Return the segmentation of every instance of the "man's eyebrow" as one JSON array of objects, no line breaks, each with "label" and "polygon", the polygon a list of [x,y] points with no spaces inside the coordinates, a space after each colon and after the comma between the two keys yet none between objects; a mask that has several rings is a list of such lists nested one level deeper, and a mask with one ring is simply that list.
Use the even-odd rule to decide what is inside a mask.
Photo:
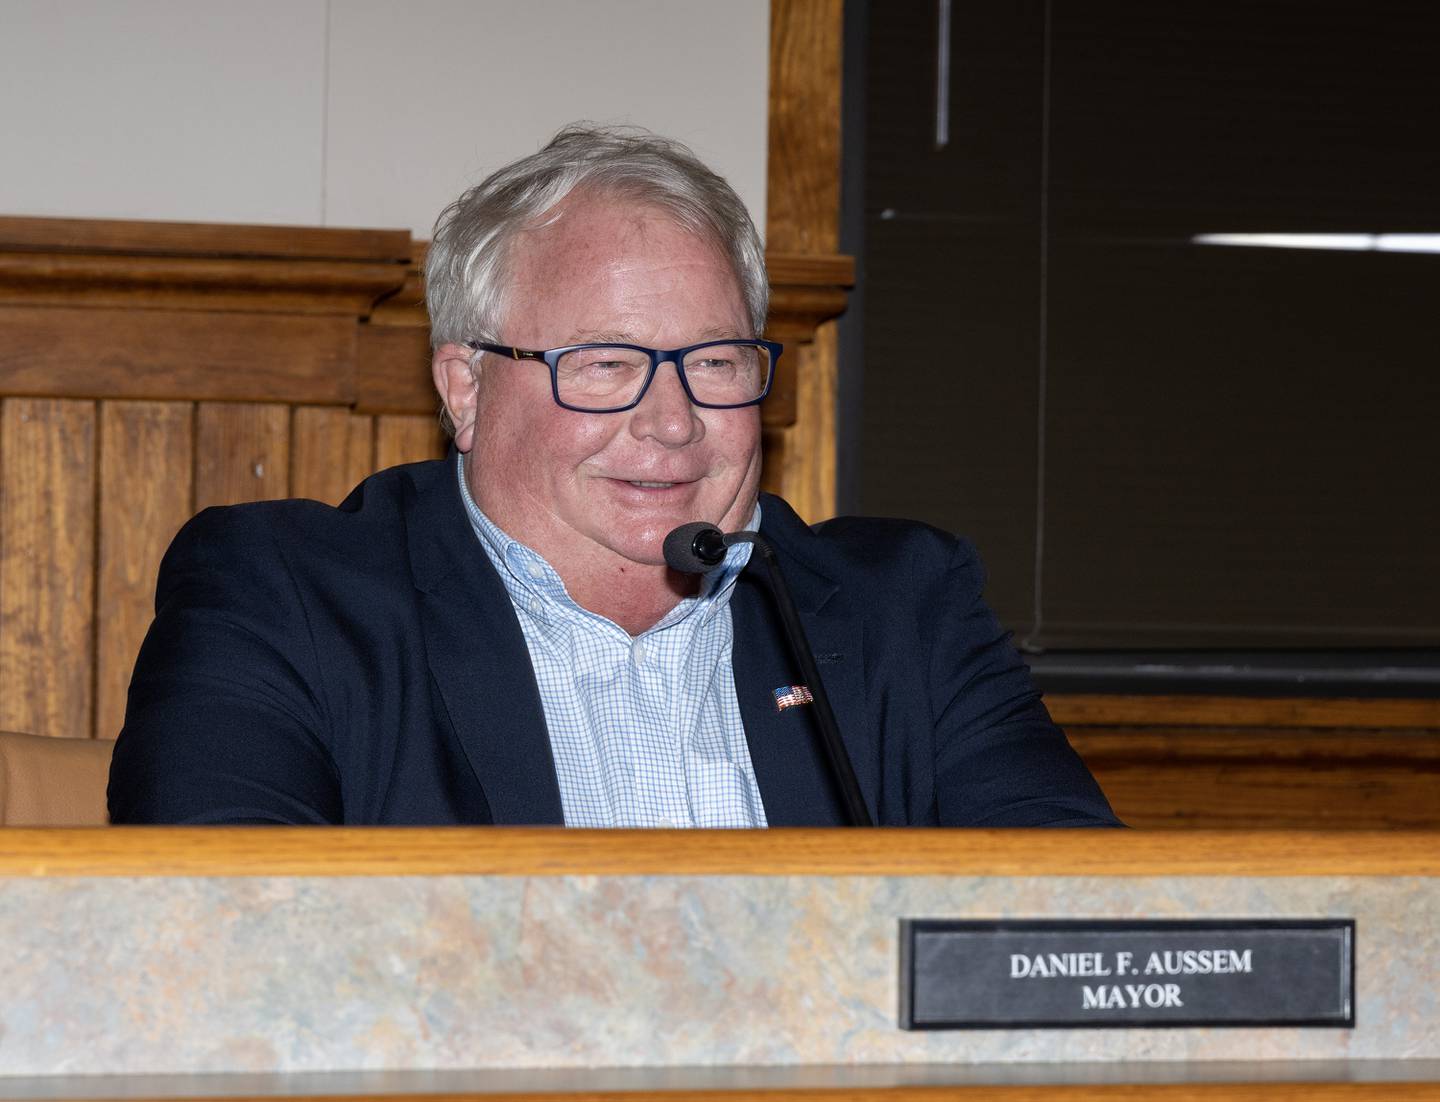
[{"label": "man's eyebrow", "polygon": [[[580,331],[570,338],[570,344],[593,343],[639,344],[633,334],[616,331]],[[725,327],[711,327],[699,332],[690,343],[702,342],[714,339],[747,339],[740,336],[732,329]]]},{"label": "man's eyebrow", "polygon": [[569,342],[573,344],[584,343],[609,343],[632,344],[636,343],[633,335],[614,331],[579,331],[572,336]]}]

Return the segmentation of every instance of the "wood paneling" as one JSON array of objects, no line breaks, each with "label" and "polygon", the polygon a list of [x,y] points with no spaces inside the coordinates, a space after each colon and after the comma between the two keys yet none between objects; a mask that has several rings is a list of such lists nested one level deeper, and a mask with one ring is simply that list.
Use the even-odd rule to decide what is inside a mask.
[{"label": "wood paneling", "polygon": [[225,403],[200,403],[197,412],[195,482],[195,507],[197,511],[210,506],[287,497],[289,484],[289,406],[277,404]]},{"label": "wood paneling", "polygon": [[1140,828],[1414,829],[1440,829],[1440,738],[1433,733],[1264,731],[1215,728],[1147,729],[1089,728],[1070,732],[1071,742],[1093,771],[1121,820]]},{"label": "wood paneling", "polygon": [[358,411],[370,413],[410,413],[439,406],[431,374],[428,324],[417,327],[394,325],[368,324],[359,327],[356,364],[356,407]]},{"label": "wood paneling", "polygon": [[1140,828],[1440,829],[1440,700],[1285,699],[1181,696],[1057,695],[1046,698],[1049,708],[1100,783],[1123,822]]},{"label": "wood paneling", "polygon": [[[809,258],[821,265],[849,259],[836,256],[839,237],[843,5],[841,0],[771,0],[771,19],[766,241],[771,254],[793,254],[790,259]],[[780,316],[787,307],[782,294],[774,295],[770,333],[787,343],[789,360],[781,366],[795,374],[793,417],[789,408],[767,411],[767,424],[788,423],[782,455],[766,451],[765,464],[781,463],[778,488],[802,517],[813,522],[829,517],[836,511],[835,450],[838,351],[833,325],[816,332],[815,326],[845,309],[843,288],[824,288],[841,290],[835,307],[802,332],[781,335]],[[772,283],[781,283],[772,268]],[[766,483],[775,486],[773,472]]]},{"label": "wood paneling", "polygon": [[[112,736],[119,730],[133,657],[150,618],[155,574],[166,544],[194,508],[289,494],[291,409],[313,403],[339,409],[324,440],[306,434],[310,419],[300,416],[299,478],[307,492],[335,499],[374,467],[369,418],[355,419],[357,334],[375,303],[402,290],[413,271],[409,233],[0,217],[0,398],[5,399],[0,550],[0,727],[68,737]],[[94,402],[55,399],[102,399],[97,493]]]},{"label": "wood paneling", "polygon": [[770,83],[766,241],[769,250],[826,256],[837,252],[840,197],[840,122],[843,28],[843,0],[771,0]]},{"label": "wood paneling", "polygon": [[0,876],[420,876],[424,875],[969,876],[1440,876],[1440,834],[1433,832],[1211,831],[843,829],[701,830],[566,830],[504,827],[392,828],[214,826],[64,830],[18,829],[0,832]]},{"label": "wood paneling", "polygon": [[[836,426],[836,398],[838,387],[838,333],[836,323],[830,320],[816,329],[813,341],[796,347],[796,426],[789,434],[792,438],[781,459],[785,494],[807,502],[808,512],[801,515],[814,522],[834,514],[836,495],[836,467],[834,445]],[[798,415],[799,410],[807,411],[803,418]]]},{"label": "wood paneling", "polygon": [[389,415],[376,417],[375,444],[376,469],[383,469],[394,465],[442,457],[448,446],[448,439],[440,427],[437,414],[416,416]]},{"label": "wood paneling", "polygon": [[95,642],[95,737],[115,738],[125,720],[125,694],[130,684],[130,673],[155,607],[155,574],[167,546],[194,510],[195,409],[189,402],[102,402],[100,406],[100,468],[98,604],[105,614],[97,618]]},{"label": "wood paneling", "polygon": [[0,729],[43,735],[86,735],[91,731],[93,695],[95,411],[93,402],[11,398],[0,403]]},{"label": "wood paneling", "polygon": [[294,410],[292,417],[290,496],[309,498],[337,505],[357,483],[378,469],[374,457],[374,418],[356,414],[343,407],[302,407]]},{"label": "wood paneling", "polygon": [[345,318],[166,310],[102,310],[0,305],[0,344],[4,348],[0,390],[10,395],[181,400],[235,400],[346,404],[356,400],[350,366],[354,353],[356,323]]}]

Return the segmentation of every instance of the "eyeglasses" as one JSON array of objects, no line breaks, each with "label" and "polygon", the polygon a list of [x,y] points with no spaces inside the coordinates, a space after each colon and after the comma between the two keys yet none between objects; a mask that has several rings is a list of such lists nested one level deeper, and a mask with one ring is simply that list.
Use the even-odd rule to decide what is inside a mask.
[{"label": "eyeglasses", "polygon": [[545,350],[531,350],[480,342],[466,342],[469,348],[513,359],[543,361],[550,369],[554,401],[564,409],[590,413],[623,412],[640,404],[662,362],[675,363],[682,386],[692,404],[701,408],[728,409],[758,404],[769,393],[775,366],[784,347],[779,343],[761,340],[716,340],[667,351],[628,344],[590,343]]}]

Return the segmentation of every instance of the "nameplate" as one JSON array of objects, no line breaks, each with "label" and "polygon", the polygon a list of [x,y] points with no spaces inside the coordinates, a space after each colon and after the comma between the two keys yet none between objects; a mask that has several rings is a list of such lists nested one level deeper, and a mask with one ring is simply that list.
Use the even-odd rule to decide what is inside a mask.
[{"label": "nameplate", "polygon": [[1353,1026],[1354,920],[998,921],[902,920],[900,934],[900,1027],[907,1029],[964,1029],[1219,1026]]}]

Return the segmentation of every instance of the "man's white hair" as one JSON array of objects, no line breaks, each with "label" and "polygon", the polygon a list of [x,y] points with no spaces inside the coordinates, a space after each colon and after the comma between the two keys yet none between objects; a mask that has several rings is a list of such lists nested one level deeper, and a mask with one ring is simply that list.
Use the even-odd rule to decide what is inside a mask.
[{"label": "man's white hair", "polygon": [[732,263],[754,331],[744,336],[761,336],[767,315],[769,290],[761,240],[743,203],[728,182],[705,166],[686,146],[637,127],[607,127],[578,123],[563,128],[544,148],[499,170],[463,194],[440,214],[426,261],[426,292],[433,346],[470,341],[504,343],[499,328],[506,303],[508,249],[517,233],[544,223],[544,217],[577,189],[661,209],[681,226],[715,243]]}]

